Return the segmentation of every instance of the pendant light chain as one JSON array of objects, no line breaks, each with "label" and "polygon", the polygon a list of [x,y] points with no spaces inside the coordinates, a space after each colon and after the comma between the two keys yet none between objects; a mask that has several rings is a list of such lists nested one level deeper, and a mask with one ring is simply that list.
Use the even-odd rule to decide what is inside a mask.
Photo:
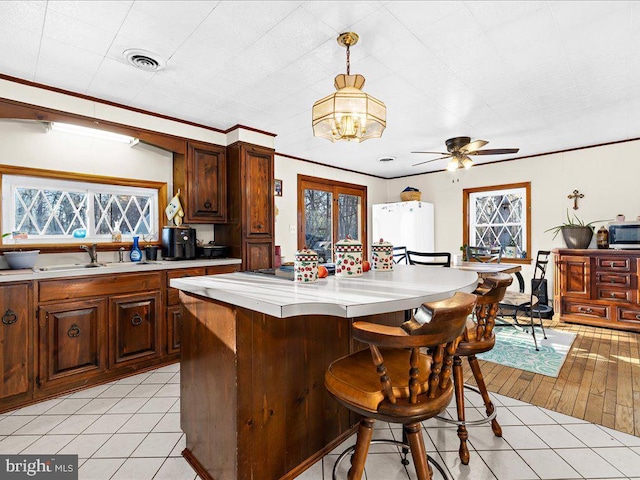
[{"label": "pendant light chain", "polygon": [[347,64],[347,75],[350,75],[350,46],[351,45],[347,44],[346,48],[347,54],[346,52]]}]

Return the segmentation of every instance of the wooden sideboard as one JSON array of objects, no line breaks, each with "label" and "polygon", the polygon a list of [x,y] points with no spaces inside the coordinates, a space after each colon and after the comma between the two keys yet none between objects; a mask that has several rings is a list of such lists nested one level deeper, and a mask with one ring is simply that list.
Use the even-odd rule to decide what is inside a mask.
[{"label": "wooden sideboard", "polygon": [[559,313],[561,321],[640,332],[640,296],[638,278],[640,271],[640,251],[604,249],[600,250],[588,249],[575,250],[571,249],[558,249],[553,251],[555,267],[554,284],[554,310]]}]

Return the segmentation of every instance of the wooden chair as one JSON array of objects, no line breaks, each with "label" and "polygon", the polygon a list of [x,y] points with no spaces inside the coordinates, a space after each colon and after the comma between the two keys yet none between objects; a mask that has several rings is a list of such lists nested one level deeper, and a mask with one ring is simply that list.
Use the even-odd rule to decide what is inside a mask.
[{"label": "wooden chair", "polygon": [[[504,297],[507,288],[513,281],[511,275],[498,273],[484,279],[474,292],[477,297],[475,315],[467,320],[465,328],[456,350],[453,361],[453,371],[455,390],[456,405],[458,420],[451,420],[439,417],[438,418],[458,425],[457,433],[460,440],[459,454],[461,462],[465,465],[469,463],[469,451],[467,445],[468,433],[466,425],[478,425],[490,421],[494,435],[502,437],[502,430],[496,419],[496,410],[489,396],[476,355],[491,350],[495,344],[495,336],[493,330],[500,300]],[[464,397],[464,382],[462,362],[461,358],[466,356],[478,388],[468,387],[481,395],[484,403],[487,417],[473,421],[465,422]]]},{"label": "wooden chair", "polygon": [[497,247],[484,247],[478,246],[474,247],[470,246],[466,246],[466,251],[467,261],[476,261],[486,263],[500,263],[501,261],[503,250],[501,246]]},{"label": "wooden chair", "polygon": [[419,480],[430,480],[432,471],[424,446],[421,422],[437,415],[447,407],[453,396],[453,383],[451,377],[451,366],[458,341],[464,329],[467,316],[473,311],[476,300],[475,295],[459,292],[449,299],[423,304],[412,318],[400,327],[393,327],[358,321],[353,323],[353,335],[355,339],[368,344],[370,347],[332,362],[325,374],[325,385],[332,396],[345,407],[363,416],[360,422],[351,467],[348,473],[348,480],[361,480],[376,420],[402,424],[409,444]]},{"label": "wooden chair", "polygon": [[397,264],[401,263],[408,264],[407,249],[405,246],[396,246],[398,247],[393,247],[393,263]]},{"label": "wooden chair", "polygon": [[451,267],[451,254],[448,252],[427,252],[407,251],[408,264],[413,265],[417,265],[438,266]]},{"label": "wooden chair", "polygon": [[[550,306],[540,304],[539,299],[541,295],[549,259],[551,251],[538,251],[534,272],[534,276],[531,283],[531,292],[527,294],[522,292],[506,292],[504,299],[500,302],[500,306],[503,316],[507,310],[512,312],[513,320],[513,324],[527,328],[531,328],[535,349],[539,352],[535,331],[536,326],[541,328],[544,338],[547,339],[542,320],[542,314],[552,310]],[[520,323],[517,317],[519,312],[528,316],[530,321],[528,325]],[[534,315],[538,317],[538,321],[534,323]]]}]

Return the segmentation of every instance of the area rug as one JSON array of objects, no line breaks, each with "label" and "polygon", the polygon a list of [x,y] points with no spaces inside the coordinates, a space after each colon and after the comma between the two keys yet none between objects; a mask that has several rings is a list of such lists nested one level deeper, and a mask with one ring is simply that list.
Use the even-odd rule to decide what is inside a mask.
[{"label": "area rug", "polygon": [[500,327],[495,329],[496,335],[496,344],[491,351],[478,355],[479,359],[535,373],[553,377],[557,377],[577,334],[550,329],[545,330],[548,338],[544,339],[540,329],[536,328],[536,337],[540,351],[536,351],[531,333],[526,333],[522,329],[513,327]]}]

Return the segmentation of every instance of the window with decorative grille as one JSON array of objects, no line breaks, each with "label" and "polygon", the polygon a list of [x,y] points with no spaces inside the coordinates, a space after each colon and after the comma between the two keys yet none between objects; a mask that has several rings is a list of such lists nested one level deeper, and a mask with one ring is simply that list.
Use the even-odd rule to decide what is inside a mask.
[{"label": "window with decorative grille", "polygon": [[500,245],[503,249],[503,257],[514,258],[530,258],[530,183],[523,183],[485,187],[464,190],[465,220],[465,237],[463,242],[471,246],[496,247]]},{"label": "window with decorative grille", "polygon": [[143,236],[148,240],[156,240],[158,228],[158,189],[66,180],[29,176],[3,175],[2,183],[3,205],[3,233],[14,232],[25,233],[30,241],[37,243],[59,242],[83,240],[110,242],[114,231],[119,231],[124,239],[136,235]]}]

